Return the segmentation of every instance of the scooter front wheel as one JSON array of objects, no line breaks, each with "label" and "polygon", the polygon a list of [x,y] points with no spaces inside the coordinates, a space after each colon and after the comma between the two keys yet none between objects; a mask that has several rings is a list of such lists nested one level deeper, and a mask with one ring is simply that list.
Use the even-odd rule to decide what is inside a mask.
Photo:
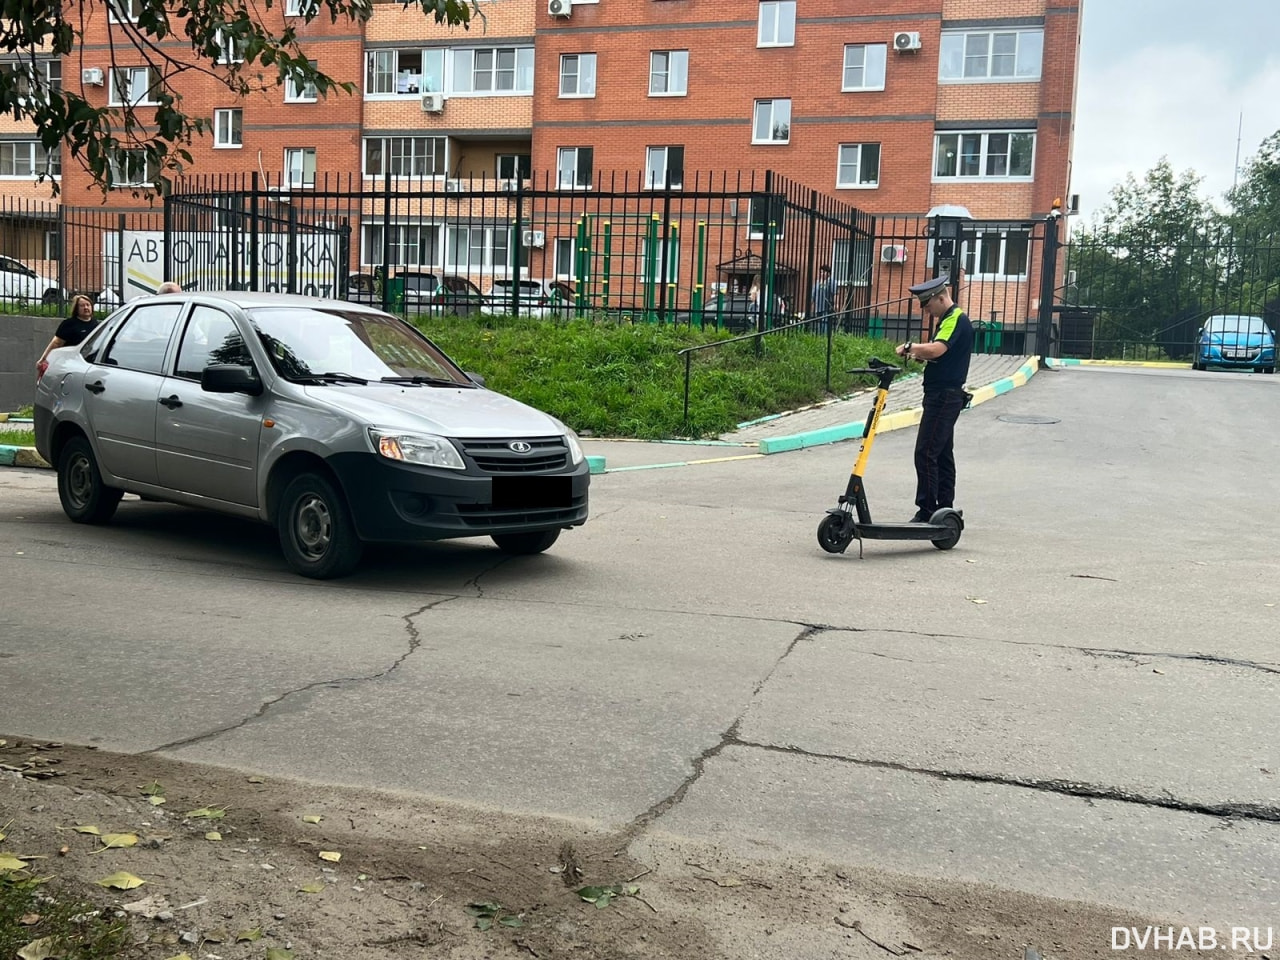
[{"label": "scooter front wheel", "polygon": [[820,523],[817,532],[818,543],[827,553],[843,553],[853,539],[854,528],[853,519],[847,513],[828,513]]}]

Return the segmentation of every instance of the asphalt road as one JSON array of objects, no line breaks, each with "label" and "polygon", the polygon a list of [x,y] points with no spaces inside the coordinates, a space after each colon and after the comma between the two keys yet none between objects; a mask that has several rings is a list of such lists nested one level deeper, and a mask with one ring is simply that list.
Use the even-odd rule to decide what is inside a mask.
[{"label": "asphalt road", "polygon": [[[0,732],[95,744],[326,782],[411,791],[495,807],[652,828],[764,858],[791,853],[1098,903],[1194,923],[1280,927],[1280,571],[1273,524],[1280,491],[1279,377],[1120,369],[1042,371],[1026,386],[964,414],[957,439],[966,534],[948,554],[923,545],[868,542],[864,558],[823,554],[814,529],[843,487],[857,447],[850,443],[771,457],[594,477],[592,519],[541,557],[505,559],[484,541],[372,549],[359,573],[344,582],[314,583],[289,574],[267,527],[130,499],[108,528],[74,526],[61,515],[51,472],[0,471]],[[867,479],[874,514],[901,521],[912,513],[911,429],[878,439]],[[654,462],[689,458],[656,450]]]}]

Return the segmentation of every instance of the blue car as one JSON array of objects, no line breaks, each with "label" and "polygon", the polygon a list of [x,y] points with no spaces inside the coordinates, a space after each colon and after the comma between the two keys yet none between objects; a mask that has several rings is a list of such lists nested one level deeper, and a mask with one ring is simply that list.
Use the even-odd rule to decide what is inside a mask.
[{"label": "blue car", "polygon": [[1252,368],[1255,372],[1274,373],[1276,368],[1277,348],[1275,336],[1262,317],[1245,315],[1215,315],[1208,318],[1199,332],[1193,369],[1204,370],[1210,367],[1239,368]]}]

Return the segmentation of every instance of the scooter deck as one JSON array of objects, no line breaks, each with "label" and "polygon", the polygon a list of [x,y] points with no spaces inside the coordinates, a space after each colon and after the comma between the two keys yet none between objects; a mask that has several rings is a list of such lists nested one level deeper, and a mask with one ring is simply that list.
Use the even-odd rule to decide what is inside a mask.
[{"label": "scooter deck", "polygon": [[951,528],[945,526],[927,523],[881,523],[863,524],[855,522],[856,535],[863,539],[880,540],[935,540],[944,539],[952,534]]}]

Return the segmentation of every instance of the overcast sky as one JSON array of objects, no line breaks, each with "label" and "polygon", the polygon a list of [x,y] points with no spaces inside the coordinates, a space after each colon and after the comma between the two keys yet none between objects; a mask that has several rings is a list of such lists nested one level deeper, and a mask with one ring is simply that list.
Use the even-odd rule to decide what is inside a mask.
[{"label": "overcast sky", "polygon": [[1266,137],[1280,129],[1280,0],[1083,0],[1082,45],[1071,190],[1081,195],[1082,221],[1106,202],[1111,188],[1131,172],[1139,178],[1165,155],[1178,173],[1190,168],[1204,176],[1203,192],[1221,205],[1221,195],[1231,186],[1241,117],[1243,111],[1242,167]]}]

